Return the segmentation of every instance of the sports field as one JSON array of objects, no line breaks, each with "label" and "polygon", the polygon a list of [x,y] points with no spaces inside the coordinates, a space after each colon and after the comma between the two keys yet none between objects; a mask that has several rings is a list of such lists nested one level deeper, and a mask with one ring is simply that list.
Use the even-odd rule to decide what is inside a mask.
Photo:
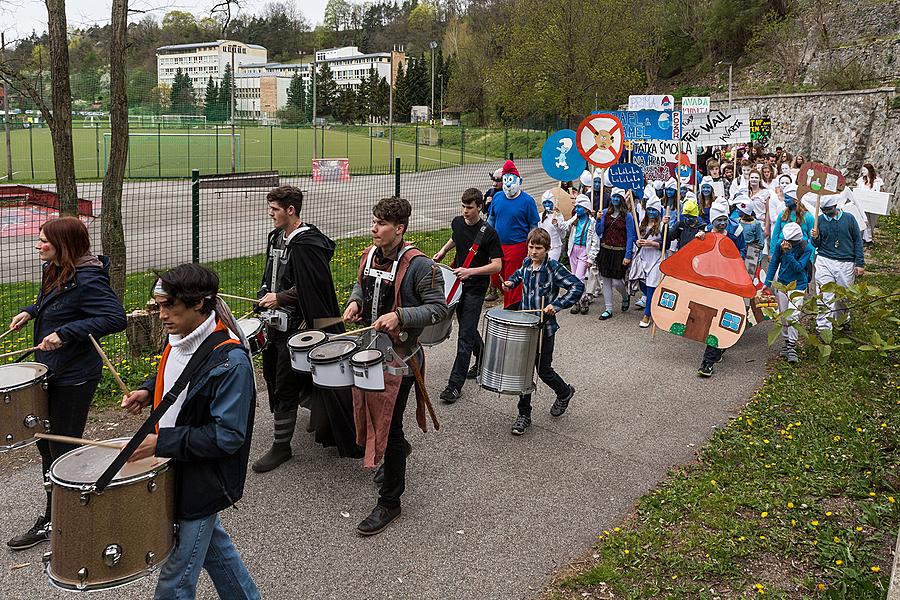
[{"label": "sports field", "polygon": [[[394,155],[401,158],[404,171],[419,171],[495,160],[513,152],[517,158],[537,157],[546,135],[539,131],[443,128],[441,145],[437,145],[437,136],[424,127],[394,126]],[[231,169],[231,128],[208,125],[204,127],[180,128],[134,128],[130,130],[130,146],[126,177],[139,178],[188,177],[192,168],[200,169],[201,173],[226,172]],[[274,170],[284,173],[309,173],[313,154],[313,132],[311,128],[241,127],[235,129],[236,171]],[[349,158],[353,174],[386,173],[390,163],[389,128],[376,126],[335,126],[316,130],[316,157]],[[12,131],[11,148],[15,181],[53,181],[54,175],[49,128],[39,126],[28,129],[16,129]],[[104,174],[109,142],[109,127],[75,122],[73,129],[76,175],[78,179],[100,179]]]}]

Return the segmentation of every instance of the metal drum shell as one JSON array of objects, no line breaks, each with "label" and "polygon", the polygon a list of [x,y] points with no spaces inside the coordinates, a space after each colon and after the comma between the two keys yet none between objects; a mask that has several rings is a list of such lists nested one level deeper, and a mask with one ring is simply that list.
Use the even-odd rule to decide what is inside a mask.
[{"label": "metal drum shell", "polygon": [[[43,432],[49,429],[49,403],[46,382],[49,369],[41,363],[33,362],[22,362],[0,366],[0,452],[24,447],[38,441],[32,436],[36,432]],[[4,383],[2,375],[4,370],[33,369],[35,376],[29,380]],[[25,421],[30,417],[34,417],[34,427],[29,427]]]},{"label": "metal drum shell", "polygon": [[534,378],[535,361],[540,335],[540,318],[536,314],[508,311],[498,308],[493,308],[487,312],[484,318],[484,346],[477,381],[482,388],[502,394],[517,395],[530,393],[535,389]]},{"label": "metal drum shell", "polygon": [[385,387],[384,382],[384,353],[376,349],[369,349],[356,352],[351,358],[350,365],[353,372],[354,386],[362,390],[369,391],[384,391]]},{"label": "metal drum shell", "polygon": [[[351,356],[359,350],[358,341],[342,338],[323,343],[310,351],[309,358],[314,385],[323,388],[345,388],[354,386],[353,370],[350,363]],[[340,348],[344,348],[339,354],[335,351]]]},{"label": "metal drum shell", "polygon": [[264,350],[268,342],[268,338],[266,329],[266,325],[264,321],[255,317],[247,317],[237,321],[237,325],[239,326],[246,337],[250,348],[250,352],[251,356],[255,356]]},{"label": "metal drum shell", "polygon": [[[58,588],[71,591],[105,590],[128,584],[149,575],[167,560],[175,546],[175,481],[173,463],[168,460],[141,474],[113,481],[102,493],[89,491],[90,485],[63,480],[54,473],[56,466],[67,457],[86,448],[81,447],[62,456],[50,468],[50,483],[52,489],[50,547],[49,557],[45,557],[45,569],[51,584]],[[104,551],[115,543],[121,547],[121,557],[110,567],[104,560]],[[77,573],[86,568],[86,577],[83,581]]]},{"label": "metal drum shell", "polygon": [[306,373],[311,373],[311,365],[309,361],[309,352],[320,345],[328,341],[329,336],[324,332],[317,330],[305,330],[292,335],[287,341],[292,369],[297,372]]}]

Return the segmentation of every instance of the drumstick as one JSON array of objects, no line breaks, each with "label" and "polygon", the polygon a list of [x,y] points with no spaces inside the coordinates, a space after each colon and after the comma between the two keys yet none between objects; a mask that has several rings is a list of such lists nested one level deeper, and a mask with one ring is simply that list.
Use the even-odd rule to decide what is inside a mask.
[{"label": "drumstick", "polygon": [[374,329],[374,325],[350,331],[332,336],[331,339],[353,335],[357,335],[370,330]]},{"label": "drumstick", "polygon": [[236,318],[237,321],[242,320],[252,315],[256,311],[251,310],[237,319]]},{"label": "drumstick", "polygon": [[5,332],[1,334],[0,335],[0,340],[1,340],[8,335],[13,332],[17,330],[16,329],[10,328]]},{"label": "drumstick", "polygon": [[39,349],[39,346],[32,347],[7,353],[3,354],[0,354],[0,358],[5,358],[33,351]]},{"label": "drumstick", "polygon": [[35,433],[33,437],[61,443],[94,446],[120,450],[125,447],[125,443],[118,443],[87,439],[76,437],[42,433]]},{"label": "drumstick", "polygon": [[323,329],[343,322],[344,321],[343,317],[324,317],[322,318],[317,318],[313,320],[313,327],[316,329]]},{"label": "drumstick", "polygon": [[103,362],[110,371],[119,387],[126,396],[131,394],[131,392],[120,377],[109,359],[99,344],[93,336],[90,333],[88,336],[90,340],[99,354]]},{"label": "drumstick", "polygon": [[246,297],[228,294],[220,292],[219,291],[218,295],[223,297],[228,298],[245,301],[250,303],[257,304],[260,300]]}]

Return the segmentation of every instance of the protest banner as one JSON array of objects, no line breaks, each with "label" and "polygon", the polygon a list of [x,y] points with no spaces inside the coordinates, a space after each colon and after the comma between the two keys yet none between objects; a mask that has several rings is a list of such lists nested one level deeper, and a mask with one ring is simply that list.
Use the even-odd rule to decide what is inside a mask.
[{"label": "protest banner", "polygon": [[312,159],[312,179],[315,182],[330,181],[338,180],[342,182],[350,181],[349,158],[335,158],[333,159]]},{"label": "protest banner", "polygon": [[607,174],[611,185],[621,188],[625,190],[642,191],[645,186],[643,169],[638,165],[627,163],[614,164],[608,169]]},{"label": "protest banner", "polygon": [[859,203],[865,212],[882,215],[886,215],[889,213],[888,208],[891,194],[884,192],[878,192],[862,186],[858,186],[852,190],[856,199]]},{"label": "protest banner", "polygon": [[586,162],[583,156],[578,151],[576,141],[576,132],[569,129],[563,129],[550,136],[543,145],[541,155],[541,161],[544,171],[553,179],[561,181],[575,181],[586,168]]},{"label": "protest banner", "polygon": [[616,116],[605,113],[588,116],[582,121],[577,130],[576,136],[577,146],[580,153],[588,162],[597,167],[604,168],[615,164],[621,156],[624,145],[624,134],[622,124]]},{"label": "protest banner", "polygon": [[771,137],[772,125],[770,117],[756,117],[750,119],[750,135],[751,141],[758,141],[766,145]]},{"label": "protest banner", "polygon": [[649,181],[659,180],[664,181],[671,177],[682,177],[689,184],[693,184],[696,177],[696,145],[691,142],[681,142],[681,149],[679,153],[679,142],[670,140],[633,141],[632,162],[641,169]]},{"label": "protest banner", "polygon": [[667,111],[649,110],[632,111],[610,111],[605,114],[611,114],[619,119],[624,129],[625,140],[677,139],[673,126],[677,118],[676,111],[666,110]]},{"label": "protest banner", "polygon": [[649,110],[656,110],[661,111],[674,109],[674,97],[670,95],[629,95],[628,108],[629,111]]},{"label": "protest banner", "polygon": [[710,97],[706,96],[707,97],[683,97],[681,101],[681,111],[683,115],[697,114],[701,114],[710,112]]},{"label": "protest banner", "polygon": [[705,147],[746,143],[750,141],[750,120],[748,108],[738,108],[731,111],[718,110],[704,115],[683,115],[681,124],[682,130],[682,139],[687,142],[692,142]]}]

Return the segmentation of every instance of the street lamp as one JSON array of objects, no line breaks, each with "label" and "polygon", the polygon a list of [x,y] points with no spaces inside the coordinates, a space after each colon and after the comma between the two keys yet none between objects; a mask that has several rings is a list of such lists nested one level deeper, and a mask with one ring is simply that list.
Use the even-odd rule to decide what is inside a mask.
[{"label": "street lamp", "polygon": [[440,96],[439,113],[439,117],[441,120],[441,124],[443,124],[443,73],[439,74],[440,82]]},{"label": "street lamp", "polygon": [[436,41],[432,41],[429,45],[431,52],[432,56],[431,79],[431,102],[430,111],[431,115],[432,127],[434,124],[434,109],[434,99],[435,77],[435,50],[438,45]]}]

